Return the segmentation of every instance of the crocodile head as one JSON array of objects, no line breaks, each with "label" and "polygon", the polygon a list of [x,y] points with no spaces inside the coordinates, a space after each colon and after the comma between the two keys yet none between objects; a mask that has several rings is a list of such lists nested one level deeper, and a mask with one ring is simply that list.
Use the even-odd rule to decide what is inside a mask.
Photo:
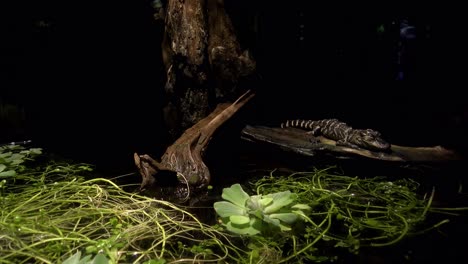
[{"label": "crocodile head", "polygon": [[385,151],[389,149],[390,149],[390,144],[384,140],[379,132],[371,129],[356,129],[350,139],[350,142],[356,145],[365,149],[367,149],[375,151]]}]

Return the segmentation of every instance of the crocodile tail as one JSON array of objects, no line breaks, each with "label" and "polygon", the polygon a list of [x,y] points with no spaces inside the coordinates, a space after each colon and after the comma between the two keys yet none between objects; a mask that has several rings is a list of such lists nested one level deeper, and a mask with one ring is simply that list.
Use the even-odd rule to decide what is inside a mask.
[{"label": "crocodile tail", "polygon": [[313,129],[316,124],[316,121],[299,119],[295,119],[297,120],[288,120],[285,122],[281,123],[281,128],[293,127],[298,128]]}]

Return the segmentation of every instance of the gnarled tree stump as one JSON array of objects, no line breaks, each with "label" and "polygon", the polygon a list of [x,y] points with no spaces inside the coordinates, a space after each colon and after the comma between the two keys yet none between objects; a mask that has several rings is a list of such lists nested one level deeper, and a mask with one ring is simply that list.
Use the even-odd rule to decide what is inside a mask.
[{"label": "gnarled tree stump", "polygon": [[216,130],[231,117],[255,95],[248,91],[232,104],[225,103],[221,104],[209,115],[190,128],[168,148],[162,157],[160,162],[147,155],[134,154],[135,163],[142,177],[142,182],[140,188],[141,191],[157,186],[159,182],[165,180],[158,178],[164,175],[158,173],[162,171],[168,171],[176,173],[178,184],[176,190],[178,198],[188,199],[193,192],[197,189],[202,189],[209,185],[211,177],[210,172],[208,168],[202,160],[209,142]]}]

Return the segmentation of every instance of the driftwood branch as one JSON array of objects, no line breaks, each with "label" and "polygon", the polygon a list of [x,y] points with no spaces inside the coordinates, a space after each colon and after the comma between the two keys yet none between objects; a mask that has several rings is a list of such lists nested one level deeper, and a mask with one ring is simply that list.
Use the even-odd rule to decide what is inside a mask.
[{"label": "driftwood branch", "polygon": [[179,183],[184,187],[191,187],[200,188],[205,187],[210,184],[211,176],[209,170],[203,161],[203,157],[207,147],[215,131],[225,122],[231,117],[255,95],[248,91],[231,104],[225,103],[219,104],[213,112],[185,131],[180,138],[175,141],[171,146],[169,146],[159,162],[147,155],[134,154],[135,163],[142,177],[142,182],[140,188],[142,190],[146,189],[158,184],[158,172],[165,171],[171,171],[177,174]]},{"label": "driftwood branch", "polygon": [[241,133],[241,137],[245,140],[257,143],[263,143],[275,146],[283,150],[300,154],[305,156],[328,155],[332,155],[339,158],[346,158],[359,156],[374,159],[389,161],[398,161],[402,162],[409,161],[438,161],[457,160],[461,158],[455,153],[440,146],[428,147],[414,147],[391,145],[390,151],[386,152],[379,152],[362,149],[358,149],[342,146],[337,146],[335,141],[325,138],[321,136],[315,137],[300,129],[292,128],[276,128],[260,126],[246,126]]}]

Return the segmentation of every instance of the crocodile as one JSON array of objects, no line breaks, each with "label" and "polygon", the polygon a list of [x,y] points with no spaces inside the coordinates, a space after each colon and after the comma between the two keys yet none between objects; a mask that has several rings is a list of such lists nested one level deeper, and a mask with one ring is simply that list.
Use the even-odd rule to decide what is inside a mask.
[{"label": "crocodile", "polygon": [[366,149],[374,151],[386,151],[390,149],[390,144],[383,139],[380,132],[370,129],[354,129],[345,123],[335,119],[327,119],[312,121],[314,120],[305,120],[300,119],[296,120],[288,120],[280,125],[283,128],[290,127],[301,128],[311,130],[309,133],[315,136],[322,135],[327,138],[335,140],[337,146],[344,146],[361,149]]}]

